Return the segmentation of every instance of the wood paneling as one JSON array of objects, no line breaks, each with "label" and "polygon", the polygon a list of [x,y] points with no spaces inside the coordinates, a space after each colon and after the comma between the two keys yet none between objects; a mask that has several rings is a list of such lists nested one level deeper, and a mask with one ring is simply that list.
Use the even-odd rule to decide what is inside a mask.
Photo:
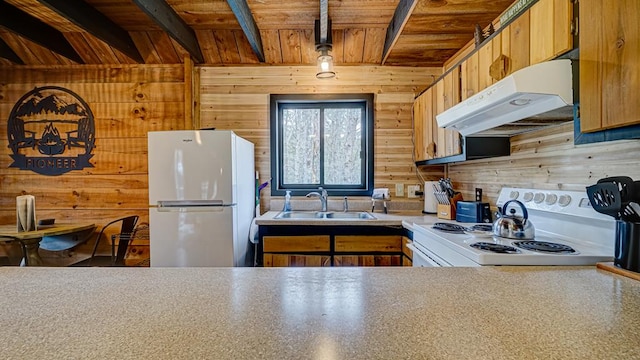
[{"label": "wood paneling", "polygon": [[[514,0],[437,0],[417,0],[407,12],[405,25],[391,46],[384,64],[404,66],[440,66],[473,37],[474,25],[486,26],[511,4]],[[382,64],[387,28],[395,25],[392,20],[396,11],[402,12],[404,2],[397,0],[328,0],[328,8],[333,30],[334,60],[336,64]],[[261,37],[265,59],[267,64],[309,65],[314,63],[317,54],[315,50],[314,21],[320,17],[320,7],[317,1],[278,1],[248,0],[247,4]],[[168,0],[167,5],[195,32],[206,65],[228,64],[255,64],[258,60],[227,1],[221,0]],[[155,21],[130,0],[86,0],[87,4],[93,7],[131,35],[146,64],[180,64],[187,54],[186,50],[169,36]],[[134,60],[87,32],[81,27],[36,0],[7,0],[10,4],[44,22],[64,34],[85,62],[91,64],[128,64]],[[44,47],[36,46],[18,36],[6,42],[26,64],[62,65],[70,62]]]},{"label": "wood paneling", "polygon": [[[38,86],[60,86],[75,92],[86,101],[94,114],[96,142],[90,162],[94,167],[69,172],[59,176],[44,176],[28,171],[9,167],[12,161],[7,143],[7,126],[0,127],[0,217],[0,223],[10,224],[15,222],[15,196],[23,194],[33,194],[36,198],[37,218],[53,218],[61,222],[95,222],[99,228],[111,220],[128,215],[136,214],[141,217],[140,222],[148,222],[147,132],[155,130],[174,130],[191,128],[191,119],[185,119],[185,96],[189,94],[185,87],[185,72],[191,68],[180,65],[137,65],[99,66],[81,66],[33,67],[0,67],[0,118],[7,120],[16,101],[27,92]],[[62,264],[85,257],[91,251],[92,243],[79,247],[75,253],[65,253],[64,257],[52,254],[49,264]],[[101,252],[110,253],[108,242],[104,242]]]},{"label": "wood paneling", "polygon": [[625,175],[640,180],[640,167],[636,166],[640,157],[640,140],[625,140],[584,145],[573,145],[573,124],[567,124],[511,137],[511,156],[481,160],[449,165],[448,174],[454,182],[454,187],[463,193],[464,199],[473,199],[475,187],[483,188],[487,200],[493,205],[502,186],[522,187],[555,190],[559,189],[584,191],[585,187],[596,183],[598,179],[610,176]]},{"label": "wood paneling", "polygon": [[[269,94],[358,93],[375,93],[375,127],[374,131],[375,163],[375,187],[389,187],[393,194],[395,183],[420,184],[414,165],[412,135],[412,105],[415,95],[428,86],[440,73],[440,68],[422,68],[371,66],[336,66],[336,79],[328,80],[315,79],[315,67],[303,66],[254,66],[250,67],[200,67],[200,107],[201,127],[233,130],[256,145],[256,166],[262,182],[271,178],[269,132]],[[263,210],[268,210],[270,187],[261,192]]]}]

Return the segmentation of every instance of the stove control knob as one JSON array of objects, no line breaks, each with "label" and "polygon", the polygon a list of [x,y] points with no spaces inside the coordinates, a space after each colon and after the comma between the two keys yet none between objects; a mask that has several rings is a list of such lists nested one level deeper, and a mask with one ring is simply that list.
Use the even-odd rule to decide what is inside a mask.
[{"label": "stove control knob", "polygon": [[515,191],[511,191],[509,196],[511,200],[512,199],[517,199],[519,195],[519,192],[514,190]]},{"label": "stove control knob", "polygon": [[547,194],[545,202],[548,205],[552,205],[556,202],[558,198],[557,195],[553,194]]},{"label": "stove control knob", "polygon": [[564,194],[566,195],[561,195],[558,200],[558,204],[562,207],[564,207],[568,206],[571,202],[571,196]]},{"label": "stove control knob", "polygon": [[543,202],[545,198],[545,195],[542,193],[536,193],[533,199],[535,203],[539,203],[538,204]]},{"label": "stove control knob", "polygon": [[526,192],[523,197],[524,201],[526,202],[530,202],[533,198],[533,193],[531,192]]}]

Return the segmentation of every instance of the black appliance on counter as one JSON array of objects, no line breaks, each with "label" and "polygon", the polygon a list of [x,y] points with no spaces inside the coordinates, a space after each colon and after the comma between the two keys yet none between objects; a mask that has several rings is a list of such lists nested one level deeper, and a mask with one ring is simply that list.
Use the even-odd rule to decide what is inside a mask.
[{"label": "black appliance on counter", "polygon": [[489,203],[476,201],[458,201],[456,204],[456,221],[460,222],[469,223],[492,223],[493,221]]}]

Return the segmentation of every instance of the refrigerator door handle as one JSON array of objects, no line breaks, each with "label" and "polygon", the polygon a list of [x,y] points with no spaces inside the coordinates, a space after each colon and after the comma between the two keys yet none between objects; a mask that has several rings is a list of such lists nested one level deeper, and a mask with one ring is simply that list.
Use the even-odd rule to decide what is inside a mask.
[{"label": "refrigerator door handle", "polygon": [[229,207],[237,205],[235,204],[226,204],[221,200],[169,200],[165,201],[157,201],[157,208],[165,208],[172,207],[170,208],[182,207],[180,208],[187,207]]}]

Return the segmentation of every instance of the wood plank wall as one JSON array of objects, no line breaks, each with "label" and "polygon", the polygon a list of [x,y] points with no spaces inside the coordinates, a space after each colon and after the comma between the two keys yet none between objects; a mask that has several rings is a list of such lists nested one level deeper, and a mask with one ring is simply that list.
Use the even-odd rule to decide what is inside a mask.
[{"label": "wood plank wall", "polygon": [[[148,222],[147,140],[147,131],[187,129],[192,128],[191,118],[185,119],[185,98],[191,92],[191,85],[185,88],[185,72],[190,73],[189,69],[182,65],[120,65],[112,66],[5,67],[0,67],[0,117],[5,125],[0,126],[0,224],[15,224],[15,196],[23,194],[33,194],[36,199],[37,218],[54,218],[59,222],[94,222],[100,227],[114,219],[131,214],[139,214],[142,222]],[[6,122],[15,103],[22,95],[36,87],[53,85],[72,90],[87,102],[95,117],[96,145],[91,162],[95,167],[67,173],[59,176],[44,176],[32,172],[9,167],[12,161],[8,147]],[[74,261],[91,252],[88,244],[74,252],[50,254],[54,259],[61,263]],[[110,242],[102,240],[105,245]]]},{"label": "wood plank wall", "polygon": [[[420,183],[412,155],[413,151],[412,136],[412,106],[415,95],[428,86],[441,72],[440,68],[395,67],[383,66],[348,66],[336,67],[337,78],[320,80],[315,78],[315,66],[250,66],[246,67],[200,67],[200,127],[232,130],[255,144],[256,154],[256,166],[262,183],[270,179],[269,106],[269,94],[359,93],[375,93],[375,144],[375,187],[388,187],[395,198],[395,184],[411,185]],[[442,165],[423,169],[423,177],[438,178],[444,173]],[[262,191],[261,211],[269,210],[270,187]]]},{"label": "wood plank wall", "polygon": [[562,125],[519,135],[511,138],[511,156],[453,164],[448,165],[448,174],[452,179],[455,187],[462,192],[465,199],[473,199],[475,186],[483,188],[484,200],[494,205],[500,190],[503,186],[521,187],[552,190],[563,189],[567,190],[584,191],[586,186],[594,184],[602,177],[625,175],[640,181],[640,140],[626,140],[580,145],[573,145],[573,123]]}]

